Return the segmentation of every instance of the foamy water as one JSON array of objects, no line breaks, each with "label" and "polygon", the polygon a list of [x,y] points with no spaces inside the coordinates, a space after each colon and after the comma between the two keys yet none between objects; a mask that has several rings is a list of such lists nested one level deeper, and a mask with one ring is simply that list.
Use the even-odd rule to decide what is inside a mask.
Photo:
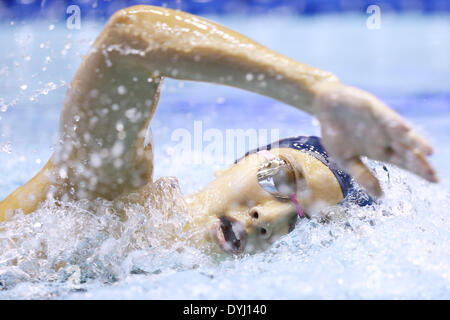
[{"label": "foamy water", "polygon": [[[32,215],[20,216],[0,224],[0,299],[41,299],[273,299],[350,298],[448,299],[450,295],[450,212],[448,125],[450,118],[448,87],[443,80],[450,76],[450,58],[441,54],[450,48],[448,19],[412,16],[388,19],[379,34],[364,29],[364,18],[272,19],[235,19],[221,18],[223,23],[301,61],[332,71],[348,82],[374,91],[409,120],[435,146],[436,154],[431,158],[443,182],[433,185],[403,171],[388,165],[389,177],[379,163],[369,162],[381,180],[386,195],[377,205],[366,208],[345,207],[345,214],[337,213],[329,223],[300,220],[293,232],[281,239],[265,252],[238,258],[206,255],[201,249],[187,247],[181,242],[167,245],[163,226],[172,230],[180,229],[184,222],[182,212],[176,208],[170,218],[151,201],[144,206],[128,207],[130,219],[122,223],[112,211],[110,202],[102,201],[95,203],[76,202],[58,206],[50,201]],[[58,24],[51,32],[46,25],[29,23],[24,26],[8,26],[7,32],[0,32],[0,40],[12,43],[12,53],[0,55],[0,117],[0,197],[4,197],[35,174],[47,160],[55,143],[59,112],[65,90],[89,44],[99,31],[99,26],[86,27],[82,33],[69,32]],[[221,130],[232,128],[279,129],[280,137],[319,134],[317,123],[303,113],[271,100],[234,89],[202,84],[166,81],[159,108],[151,125],[155,142],[155,176],[178,176],[183,194],[195,191],[212,179],[214,170],[228,165],[237,154],[229,154],[223,162],[184,165],[174,162],[172,132],[180,127],[193,132],[194,121],[202,121],[203,129],[214,128]],[[167,193],[160,201],[164,201],[181,195]],[[415,32],[415,40],[405,36]],[[275,30],[283,30],[282,38]]]}]

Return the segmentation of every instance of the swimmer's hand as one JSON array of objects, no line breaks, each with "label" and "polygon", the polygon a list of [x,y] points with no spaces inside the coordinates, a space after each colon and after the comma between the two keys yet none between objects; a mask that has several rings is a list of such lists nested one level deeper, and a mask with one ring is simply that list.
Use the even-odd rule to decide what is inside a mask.
[{"label": "swimmer's hand", "polygon": [[321,84],[316,89],[316,96],[314,104],[314,113],[321,124],[322,142],[327,151],[341,167],[349,172],[356,180],[362,186],[373,196],[378,197],[383,194],[378,180],[370,170],[361,161],[362,155],[373,159],[393,164],[417,174],[430,182],[439,182],[436,173],[425,157],[433,153],[432,147],[409,126],[403,118],[370,93],[356,88],[337,83]]}]

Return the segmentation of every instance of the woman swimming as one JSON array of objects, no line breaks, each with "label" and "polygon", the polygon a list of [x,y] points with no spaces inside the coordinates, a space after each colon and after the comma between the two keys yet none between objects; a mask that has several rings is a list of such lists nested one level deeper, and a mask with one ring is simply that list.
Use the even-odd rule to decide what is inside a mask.
[{"label": "woman swimming", "polygon": [[[146,132],[156,108],[163,77],[229,85],[268,96],[303,110],[316,117],[321,123],[322,139],[303,137],[285,140],[249,154],[218,174],[215,180],[199,191],[182,199],[173,199],[186,205],[189,218],[182,231],[192,234],[192,243],[199,246],[207,245],[234,254],[263,249],[292,229],[297,217],[310,217],[325,207],[340,203],[349,194],[351,179],[337,165],[348,173],[375,198],[383,195],[378,180],[361,160],[362,156],[394,164],[417,174],[431,182],[437,182],[436,173],[425,158],[433,152],[431,146],[411,129],[401,117],[371,94],[343,84],[332,74],[300,63],[272,51],[237,33],[202,18],[178,11],[150,6],[134,6],[117,12],[110,19],[85,57],[66,94],[59,126],[59,142],[54,153],[41,171],[0,203],[0,221],[6,221],[18,208],[26,214],[34,211],[47,199],[57,199],[63,205],[65,200],[95,199],[99,198],[126,203],[141,203],[162,191],[152,179],[153,163],[152,142],[146,138]],[[176,181],[168,183],[176,189]],[[126,220],[126,213],[120,212],[122,218]],[[250,80],[248,74],[257,75]],[[322,143],[329,155],[323,150]]]}]

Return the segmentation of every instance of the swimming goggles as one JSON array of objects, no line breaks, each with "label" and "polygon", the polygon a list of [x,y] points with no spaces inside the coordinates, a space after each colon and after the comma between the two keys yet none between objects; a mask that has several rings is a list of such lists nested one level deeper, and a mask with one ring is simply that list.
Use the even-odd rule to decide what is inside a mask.
[{"label": "swimming goggles", "polygon": [[296,197],[296,191],[297,187],[296,183],[295,172],[291,165],[285,160],[275,156],[274,154],[267,150],[262,150],[257,153],[263,155],[268,161],[262,164],[257,173],[257,180],[262,189],[269,193],[274,197],[286,200],[291,200],[295,206],[298,214],[301,218],[306,217]]}]

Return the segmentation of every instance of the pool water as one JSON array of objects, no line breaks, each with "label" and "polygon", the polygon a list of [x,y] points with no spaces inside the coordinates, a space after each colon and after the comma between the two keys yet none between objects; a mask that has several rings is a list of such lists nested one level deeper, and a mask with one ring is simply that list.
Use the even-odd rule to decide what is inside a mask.
[{"label": "pool water", "polygon": [[[366,16],[341,14],[306,17],[237,17],[226,16],[210,18],[299,61],[333,72],[344,82],[372,91],[406,118],[436,148],[431,160],[442,182],[432,185],[405,171],[388,165],[389,177],[378,162],[368,161],[381,180],[386,195],[377,206],[365,208],[348,208],[346,215],[337,216],[328,224],[302,220],[291,233],[281,239],[265,252],[238,258],[211,257],[194,248],[162,248],[148,243],[159,243],[154,233],[142,242],[135,240],[144,223],[148,225],[164,222],[161,212],[153,208],[135,208],[135,217],[123,224],[108,212],[108,202],[102,203],[102,210],[91,211],[86,203],[74,203],[71,208],[62,210],[49,203],[31,215],[18,217],[0,225],[0,299],[342,299],[450,299],[450,147],[448,143],[450,136],[450,18],[444,15],[393,15],[383,17],[381,30],[366,29]],[[38,21],[34,22],[2,24],[0,42],[9,44],[9,50],[0,51],[0,195],[2,199],[34,175],[48,159],[56,142],[59,115],[65,91],[89,46],[101,29],[101,24],[85,23],[80,31],[67,30],[64,24],[50,25]],[[241,154],[226,154],[225,159],[199,164],[178,162],[172,133],[178,128],[193,132],[195,125],[201,122],[203,131],[210,129],[277,129],[280,137],[296,135],[319,135],[321,129],[313,118],[293,108],[270,99],[232,88],[166,79],[159,106],[151,125],[155,147],[155,177],[176,176],[184,194],[198,190],[213,178],[214,170],[224,167]],[[69,263],[55,272],[54,265],[61,261]]]}]

